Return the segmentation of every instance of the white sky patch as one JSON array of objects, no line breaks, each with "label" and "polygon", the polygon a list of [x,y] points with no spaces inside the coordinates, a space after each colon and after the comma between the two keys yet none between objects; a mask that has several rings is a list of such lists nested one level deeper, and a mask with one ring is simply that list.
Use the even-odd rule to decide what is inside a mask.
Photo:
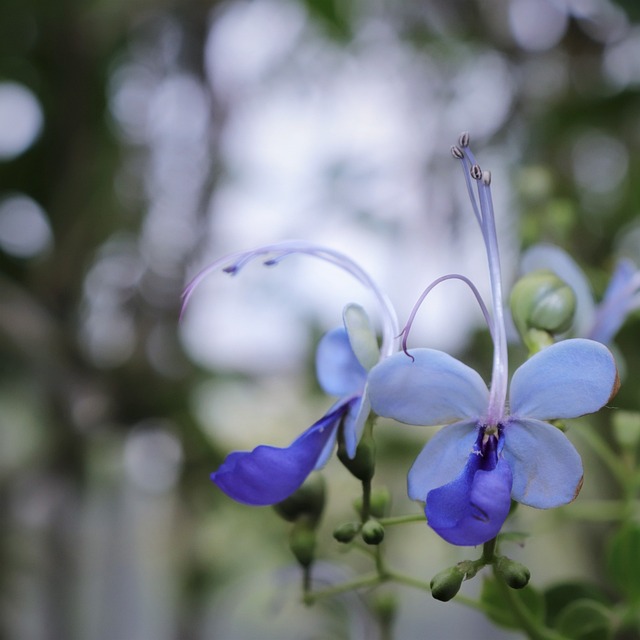
[{"label": "white sky patch", "polygon": [[545,51],[557,45],[565,34],[568,23],[567,11],[545,0],[513,0],[509,5],[509,23],[513,37],[521,48],[528,51]]},{"label": "white sky patch", "polygon": [[[407,46],[391,37],[359,40],[344,49],[325,46],[287,2],[241,3],[214,22],[207,47],[207,63],[212,81],[228,103],[222,137],[222,158],[226,171],[211,201],[210,245],[190,274],[223,254],[295,237],[344,251],[370,273],[393,300],[402,325],[419,294],[434,279],[452,271],[470,275],[485,292],[486,262],[480,234],[467,201],[462,212],[450,202],[456,192],[466,193],[464,179],[448,151],[462,129],[470,129],[476,142],[496,132],[508,115],[515,89],[509,65],[499,53],[487,52],[466,58],[453,77],[450,58],[419,64]],[[256,266],[234,277],[232,285],[204,285],[194,294],[183,325],[183,340],[191,356],[205,366],[268,371],[274,367],[287,370],[306,353],[311,318],[327,330],[340,324],[342,307],[355,297],[377,321],[365,291],[339,270],[302,258],[295,264],[279,265],[282,275],[259,274]],[[463,344],[470,328],[483,321],[472,295],[461,286],[445,286],[428,300],[411,336],[415,344],[458,350]],[[284,42],[279,41],[279,27],[269,28],[274,15],[292,22]],[[251,49],[266,52],[264,61],[252,60]],[[494,170],[510,166],[506,157],[500,163]]]}]

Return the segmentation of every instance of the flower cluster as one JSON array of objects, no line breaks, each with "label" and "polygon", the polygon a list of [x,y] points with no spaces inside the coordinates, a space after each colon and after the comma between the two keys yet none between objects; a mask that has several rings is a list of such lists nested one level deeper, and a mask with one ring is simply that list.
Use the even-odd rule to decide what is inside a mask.
[{"label": "flower cluster", "polygon": [[[312,471],[323,466],[339,441],[352,460],[365,427],[376,415],[412,425],[441,427],[426,444],[408,472],[408,494],[413,500],[424,502],[428,525],[445,540],[455,545],[479,545],[497,537],[509,513],[512,500],[544,510],[571,502],[581,489],[583,474],[582,462],[574,446],[553,421],[596,412],[615,394],[619,383],[615,361],[606,345],[630,311],[640,306],[638,272],[622,262],[599,309],[583,296],[584,285],[571,269],[561,268],[568,263],[557,248],[541,247],[525,255],[523,270],[550,269],[575,289],[580,318],[591,308],[587,329],[582,325],[575,337],[551,343],[535,353],[509,376],[502,275],[491,192],[491,174],[481,169],[470,150],[465,133],[451,151],[462,168],[476,221],[486,250],[492,299],[487,306],[472,281],[460,274],[447,274],[429,285],[417,303],[401,333],[390,300],[358,265],[341,253],[305,242],[278,243],[221,258],[198,275],[185,291],[185,304],[202,278],[218,269],[234,275],[255,258],[273,266],[294,253],[318,258],[345,271],[374,293],[382,335],[381,346],[364,310],[356,305],[346,306],[342,326],[327,333],[319,343],[316,356],[317,377],[322,390],[337,399],[330,409],[286,448],[262,445],[249,452],[232,452],[210,479],[234,500],[251,505],[277,504],[295,493]],[[433,288],[448,279],[460,279],[470,287],[486,319],[493,344],[492,375],[488,385],[477,372],[448,353],[429,348],[407,348],[407,338],[421,304]]]}]

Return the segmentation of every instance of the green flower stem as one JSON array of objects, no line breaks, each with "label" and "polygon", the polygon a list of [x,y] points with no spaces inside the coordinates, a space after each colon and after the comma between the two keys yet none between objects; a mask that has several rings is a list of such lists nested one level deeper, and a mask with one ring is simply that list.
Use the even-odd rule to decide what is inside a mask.
[{"label": "green flower stem", "polygon": [[330,587],[312,592],[304,593],[304,600],[305,604],[312,604],[317,600],[334,596],[351,591],[363,588],[368,588],[376,586],[389,578],[381,576],[376,572]]},{"label": "green flower stem", "polygon": [[431,589],[429,583],[406,575],[394,572],[387,572],[386,575],[389,580],[412,587],[421,590],[425,591],[430,593]]},{"label": "green flower stem", "polygon": [[494,562],[497,543],[497,537],[496,537],[484,543],[483,547],[483,551],[481,559],[484,565],[492,564]]},{"label": "green flower stem", "polygon": [[379,521],[384,527],[414,522],[426,522],[426,517],[424,513],[419,514],[410,514],[402,516],[388,517],[384,518],[380,518]]},{"label": "green flower stem", "polygon": [[521,599],[517,591],[510,588],[499,574],[494,570],[495,578],[503,598],[518,621],[523,632],[532,640],[567,640],[567,638],[546,627],[543,623],[534,617]]},{"label": "green flower stem", "polygon": [[362,500],[361,519],[361,523],[366,523],[370,516],[371,494],[371,479],[362,480]]}]

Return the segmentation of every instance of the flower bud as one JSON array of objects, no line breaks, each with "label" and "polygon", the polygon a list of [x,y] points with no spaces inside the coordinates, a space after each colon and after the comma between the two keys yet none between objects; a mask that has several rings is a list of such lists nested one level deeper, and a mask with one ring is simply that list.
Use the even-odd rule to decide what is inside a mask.
[{"label": "flower bud", "polygon": [[333,533],[333,537],[339,542],[344,543],[350,543],[360,530],[360,523],[356,522],[346,522],[336,528]]},{"label": "flower bud", "polygon": [[454,566],[446,569],[437,574],[432,579],[430,583],[431,593],[434,598],[441,601],[446,602],[450,600],[458,593],[465,576],[465,572],[458,566]]},{"label": "flower bud", "polygon": [[378,545],[384,540],[384,528],[377,520],[369,519],[362,525],[361,534],[364,542],[370,545]]},{"label": "flower bud", "polygon": [[290,522],[294,522],[304,515],[315,526],[318,522],[322,514],[325,502],[325,482],[323,476],[318,473],[311,473],[299,489],[286,499],[274,505],[275,511],[284,519]]},{"label": "flower bud", "polygon": [[569,329],[573,321],[576,305],[576,298],[573,289],[552,272],[547,270],[540,270],[529,273],[518,280],[511,291],[510,304],[512,315],[517,328],[522,338],[526,340],[527,333],[531,330],[543,331],[552,334],[561,333]]},{"label": "flower bud", "polygon": [[289,545],[291,550],[299,564],[303,567],[309,567],[312,563],[314,558],[316,541],[316,537],[313,524],[306,518],[301,518],[295,522],[290,534]]},{"label": "flower bud", "polygon": [[530,577],[530,570],[525,566],[504,556],[500,556],[495,563],[495,572],[504,579],[508,586],[514,589],[522,589],[528,584]]},{"label": "flower bud", "polygon": [[368,481],[373,477],[375,470],[376,445],[370,428],[365,428],[364,432],[356,450],[356,453],[353,459],[349,458],[342,438],[340,439],[337,454],[339,459],[353,476],[362,481]]}]

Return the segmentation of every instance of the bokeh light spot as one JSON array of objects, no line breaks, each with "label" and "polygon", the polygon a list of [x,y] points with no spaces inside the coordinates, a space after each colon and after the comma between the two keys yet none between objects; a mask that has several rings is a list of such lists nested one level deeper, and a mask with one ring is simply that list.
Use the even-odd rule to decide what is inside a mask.
[{"label": "bokeh light spot", "polygon": [[22,85],[14,82],[1,82],[0,87],[0,160],[9,160],[19,155],[31,146],[41,132],[43,121],[43,114],[39,103],[35,95],[28,89]]}]

